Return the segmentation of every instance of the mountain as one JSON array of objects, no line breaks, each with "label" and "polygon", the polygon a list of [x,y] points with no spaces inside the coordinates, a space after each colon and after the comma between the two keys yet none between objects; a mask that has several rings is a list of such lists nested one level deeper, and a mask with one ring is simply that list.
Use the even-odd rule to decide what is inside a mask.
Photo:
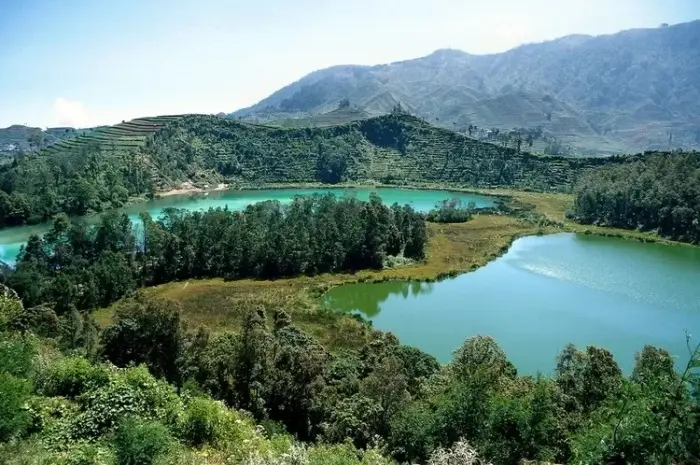
[{"label": "mountain", "polygon": [[481,142],[408,114],[395,111],[390,114],[332,126],[312,128],[285,128],[248,124],[217,116],[191,115],[144,118],[97,130],[84,136],[66,140],[45,149],[16,158],[12,163],[0,167],[0,227],[46,220],[61,212],[76,215],[118,207],[185,183],[200,187],[225,183],[240,186],[299,183],[379,182],[392,184],[439,183],[476,187],[510,187],[546,190],[568,191],[582,175],[601,166],[626,162],[636,157],[554,157],[533,155],[500,145]]},{"label": "mountain", "polygon": [[232,116],[244,120],[267,122],[296,118],[307,118],[335,110],[342,99],[372,115],[386,113],[399,103],[417,115],[437,124],[467,132],[470,125],[482,128],[497,128],[503,133],[517,128],[542,129],[540,145],[555,142],[571,146],[579,153],[600,154],[665,149],[671,147],[700,148],[700,20],[692,22],[650,29],[637,29],[604,36],[573,35],[547,42],[524,45],[503,53],[487,55],[474,55],[456,50],[439,50],[426,57],[376,66],[338,66],[316,71],[281,89],[251,107],[235,111]]}]

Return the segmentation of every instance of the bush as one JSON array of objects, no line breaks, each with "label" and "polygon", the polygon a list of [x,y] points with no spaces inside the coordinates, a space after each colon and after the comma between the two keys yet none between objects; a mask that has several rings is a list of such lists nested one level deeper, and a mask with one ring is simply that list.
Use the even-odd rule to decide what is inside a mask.
[{"label": "bush", "polygon": [[31,336],[21,337],[8,337],[0,334],[0,373],[5,373],[10,374],[19,378],[29,378],[33,376],[36,368],[37,352],[35,341]]},{"label": "bush", "polygon": [[476,209],[475,203],[471,202],[465,207],[462,203],[460,199],[453,199],[440,202],[426,215],[426,220],[431,222],[448,223],[457,223],[470,221]]},{"label": "bush", "polygon": [[41,388],[44,395],[51,396],[61,396],[70,398],[74,398],[88,390],[106,385],[109,380],[109,374],[107,370],[104,366],[96,365],[91,364],[88,360],[82,357],[68,357],[58,361],[49,368],[43,377],[41,384]]},{"label": "bush", "polygon": [[61,332],[61,327],[60,320],[51,306],[47,305],[39,305],[27,309],[15,317],[11,323],[13,329],[21,331],[30,331],[41,337],[50,338],[56,338],[60,336]]},{"label": "bush", "polygon": [[159,423],[155,422],[144,422],[134,419],[128,419],[120,424],[114,441],[116,460],[117,465],[149,465],[154,463],[156,459],[163,455],[168,451],[172,444],[172,439],[166,427]]},{"label": "bush", "polygon": [[76,398],[84,411],[75,419],[71,434],[75,438],[87,438],[96,437],[120,423],[124,418],[135,415],[152,420],[162,421],[167,424],[175,424],[177,416],[181,413],[182,409],[181,401],[175,393],[173,388],[165,382],[154,378],[148,372],[145,366],[139,366],[134,368],[118,369],[111,373],[109,382],[100,388],[91,390]]},{"label": "bush", "polygon": [[14,291],[0,283],[0,331],[7,329],[8,326],[23,313],[23,307],[21,302]]},{"label": "bush", "polygon": [[221,435],[222,422],[221,413],[221,407],[214,401],[204,398],[195,398],[190,401],[185,410],[183,422],[181,428],[181,432],[183,439],[195,446],[199,446],[216,441]]},{"label": "bush", "polygon": [[23,433],[29,425],[30,419],[29,413],[24,409],[24,405],[30,394],[30,384],[25,380],[19,379],[7,373],[0,373],[0,442],[4,442]]}]

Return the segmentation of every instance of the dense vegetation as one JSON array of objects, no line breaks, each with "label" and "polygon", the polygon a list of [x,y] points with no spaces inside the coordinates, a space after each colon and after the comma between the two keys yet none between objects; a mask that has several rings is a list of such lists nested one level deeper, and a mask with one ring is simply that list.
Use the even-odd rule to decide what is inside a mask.
[{"label": "dense vegetation", "polygon": [[88,226],[82,222],[71,222],[65,217],[59,217],[44,237],[32,236],[19,255],[15,269],[6,271],[5,281],[20,294],[28,307],[49,301],[61,315],[73,309],[88,309],[108,305],[142,285],[153,285],[181,279],[211,277],[241,278],[248,277],[270,278],[381,267],[387,256],[403,256],[410,259],[422,259],[427,238],[424,218],[409,206],[385,206],[375,194],[366,203],[350,197],[339,199],[330,194],[323,196],[299,197],[285,207],[275,200],[250,205],[242,212],[214,209],[202,213],[171,209],[156,220],[144,213],[140,227],[135,229],[127,215],[114,212],[106,213],[96,226]]},{"label": "dense vegetation", "polygon": [[0,462],[9,464],[148,464],[152,463],[341,464],[388,464],[392,460],[439,465],[478,463],[468,442],[493,464],[518,464],[522,458],[581,464],[652,464],[691,463],[700,456],[700,386],[697,375],[700,355],[696,349],[686,369],[677,373],[671,356],[661,348],[643,347],[631,376],[623,376],[611,354],[603,349],[566,347],[558,357],[553,377],[521,377],[492,338],[479,336],[468,339],[445,367],[415,348],[400,345],[393,335],[365,329],[370,335],[368,342],[357,349],[331,353],[292,323],[288,314],[279,308],[270,316],[260,309],[248,308],[241,331],[210,333],[185,326],[174,303],[137,297],[116,306],[114,323],[98,333],[86,314],[58,315],[48,306],[26,309],[9,292],[0,298]]},{"label": "dense vegetation", "polygon": [[663,236],[677,240],[696,243],[700,242],[700,153],[682,154],[654,155],[629,164],[608,167],[596,171],[585,178],[577,188],[573,215],[577,221],[631,229],[652,230]]},{"label": "dense vegetation", "polygon": [[60,213],[71,215],[82,215],[92,211],[99,211],[124,205],[133,197],[152,195],[160,187],[153,184],[157,162],[144,152],[143,146],[149,136],[177,117],[164,116],[130,121],[113,126],[98,128],[85,134],[63,140],[43,150],[16,158],[10,163],[0,167],[0,227],[45,221]]},{"label": "dense vegetation", "polygon": [[[318,196],[298,199],[285,208],[276,202],[262,202],[239,212],[220,210],[188,213],[172,209],[156,220],[144,215],[142,228],[135,231],[127,216],[109,212],[93,227],[59,217],[44,238],[33,237],[20,255],[16,270],[5,270],[4,281],[18,291],[19,299],[7,288],[0,299],[0,462],[12,464],[149,464],[153,463],[348,464],[426,463],[439,465],[478,463],[474,452],[493,464],[518,465],[523,458],[580,464],[657,464],[688,463],[700,457],[700,378],[700,350],[689,347],[688,364],[677,373],[672,356],[660,348],[643,347],[631,376],[624,376],[610,353],[603,349],[566,347],[559,356],[552,376],[520,376],[495,341],[482,335],[467,339],[446,367],[418,349],[401,345],[392,334],[380,332],[349,316],[323,313],[323,318],[342,320],[348,334],[357,336],[354,345],[331,351],[297,326],[283,301],[242,307],[239,331],[187,327],[177,303],[134,291],[138,286],[194,277],[270,277],[381,266],[388,254],[421,258],[426,237],[424,219],[407,207],[385,207],[375,195],[367,202]],[[86,311],[128,295],[112,306],[113,319],[101,329]]]},{"label": "dense vegetation", "polygon": [[463,202],[459,199],[456,198],[452,199],[447,199],[440,202],[426,215],[426,219],[431,222],[444,223],[455,223],[466,222],[470,220],[476,211],[476,207],[474,203],[470,201],[467,205],[463,205]]},{"label": "dense vegetation", "polygon": [[163,117],[139,120],[97,130],[82,137],[66,140],[40,152],[22,157],[0,169],[0,227],[49,220],[59,213],[78,215],[120,206],[185,182],[201,187],[227,183],[242,185],[251,184],[313,182],[331,183],[380,181],[389,183],[444,182],[479,187],[514,187],[541,190],[568,190],[582,174],[600,165],[619,162],[627,159],[539,157],[501,146],[480,142],[445,129],[438,128],[400,111],[388,115],[327,128],[284,129],[244,124],[213,116]]}]

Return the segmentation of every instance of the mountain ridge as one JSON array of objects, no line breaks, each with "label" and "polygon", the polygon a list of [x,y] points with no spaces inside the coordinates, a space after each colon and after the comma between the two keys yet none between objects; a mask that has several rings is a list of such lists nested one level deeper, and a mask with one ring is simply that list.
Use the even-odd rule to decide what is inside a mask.
[{"label": "mountain ridge", "polygon": [[340,65],[315,71],[280,89],[254,105],[235,111],[232,116],[251,121],[270,122],[291,118],[305,118],[333,111],[343,98],[372,115],[389,112],[397,102],[431,122],[464,132],[471,126],[503,130],[542,128],[545,139],[561,141],[583,154],[605,154],[674,148],[696,148],[700,146],[700,39],[700,20],[665,27],[632,29],[601,36],[571,35],[549,41],[522,45],[502,53],[477,55],[454,49],[440,49],[424,57],[371,66],[363,65]]}]

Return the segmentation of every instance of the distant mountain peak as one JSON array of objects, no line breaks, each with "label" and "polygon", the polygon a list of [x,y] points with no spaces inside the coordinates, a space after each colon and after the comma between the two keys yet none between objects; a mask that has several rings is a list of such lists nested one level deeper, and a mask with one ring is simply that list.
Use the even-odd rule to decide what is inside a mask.
[{"label": "distant mountain peak", "polygon": [[502,53],[477,55],[450,48],[439,49],[424,57],[375,66],[342,65],[316,71],[281,89],[255,105],[235,112],[236,116],[267,122],[325,114],[337,108],[339,100],[347,98],[354,105],[373,115],[384,113],[399,103],[426,120],[463,132],[474,127],[505,130],[526,129],[540,135],[542,144],[567,144],[577,151],[597,153],[630,152],[649,149],[700,148],[700,53],[700,20],[672,26],[630,30],[611,35],[595,36],[575,34],[544,42],[524,45]]}]

